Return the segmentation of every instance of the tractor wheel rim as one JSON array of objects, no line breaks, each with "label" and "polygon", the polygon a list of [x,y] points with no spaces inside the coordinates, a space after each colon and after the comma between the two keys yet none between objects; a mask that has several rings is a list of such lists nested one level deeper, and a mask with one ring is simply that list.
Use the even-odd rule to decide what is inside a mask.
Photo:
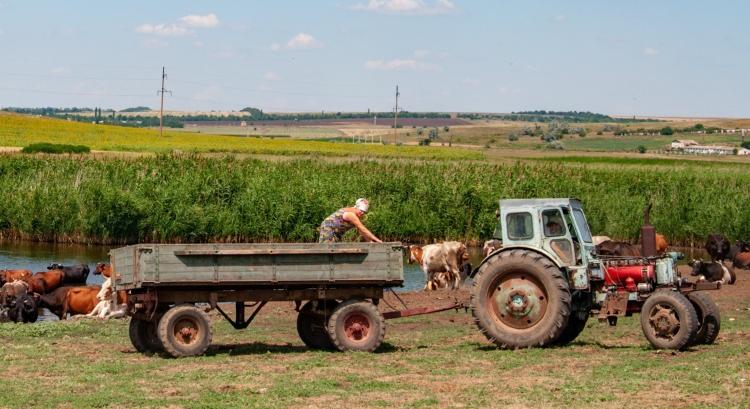
[{"label": "tractor wheel rim", "polygon": [[487,294],[488,303],[491,307],[496,322],[503,326],[515,329],[527,329],[536,325],[544,318],[548,304],[548,295],[544,286],[537,280],[528,274],[524,273],[516,273],[501,277],[492,284]]},{"label": "tractor wheel rim", "polygon": [[173,331],[174,338],[177,343],[184,345],[190,345],[196,342],[200,334],[200,331],[198,322],[189,318],[184,318],[177,321],[174,326]]},{"label": "tractor wheel rim", "polygon": [[344,333],[349,340],[355,342],[362,342],[366,340],[371,332],[371,323],[369,319],[366,315],[359,313],[350,313],[344,321]]},{"label": "tractor wheel rim", "polygon": [[679,318],[675,310],[671,305],[664,303],[659,303],[654,305],[649,314],[649,324],[652,332],[655,337],[670,341],[672,340],[679,331],[680,327]]}]

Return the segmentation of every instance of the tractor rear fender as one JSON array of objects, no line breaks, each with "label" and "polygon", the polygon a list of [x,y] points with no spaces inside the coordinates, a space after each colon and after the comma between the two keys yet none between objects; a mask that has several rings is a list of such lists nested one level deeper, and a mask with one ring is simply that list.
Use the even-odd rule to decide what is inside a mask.
[{"label": "tractor rear fender", "polygon": [[485,258],[482,261],[478,266],[471,271],[469,276],[472,280],[482,266],[503,252],[507,252],[516,249],[522,249],[532,251],[537,253],[549,259],[556,266],[562,271],[567,271],[557,260],[553,255],[544,250],[537,247],[520,245],[510,246],[501,248],[496,250],[491,253]]}]

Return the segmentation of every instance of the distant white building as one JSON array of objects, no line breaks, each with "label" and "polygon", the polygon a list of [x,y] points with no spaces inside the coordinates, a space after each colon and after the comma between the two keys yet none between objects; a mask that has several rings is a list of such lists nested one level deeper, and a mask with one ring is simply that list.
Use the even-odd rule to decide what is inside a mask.
[{"label": "distant white building", "polygon": [[742,148],[737,148],[732,146],[712,145],[701,145],[693,140],[675,140],[669,146],[670,150],[677,152],[686,154],[709,155],[734,155],[736,150],[738,155],[750,155],[750,150]]},{"label": "distant white building", "polygon": [[692,140],[674,140],[671,144],[671,148],[674,149],[682,149],[689,146],[694,146],[699,144],[696,141]]},{"label": "distant white building", "polygon": [[737,155],[750,155],[750,149],[743,148],[739,148],[741,149],[738,149]]}]

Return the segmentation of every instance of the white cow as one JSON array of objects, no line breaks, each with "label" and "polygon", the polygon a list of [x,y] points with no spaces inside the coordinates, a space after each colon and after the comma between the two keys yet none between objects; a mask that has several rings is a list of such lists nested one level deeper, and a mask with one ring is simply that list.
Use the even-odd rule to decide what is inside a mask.
[{"label": "white cow", "polygon": [[101,319],[122,318],[125,316],[126,308],[126,304],[118,304],[117,294],[113,292],[113,289],[110,276],[104,282],[98,294],[97,295],[98,303],[90,313],[85,316],[96,317]]},{"label": "white cow", "polygon": [[444,287],[449,287],[454,290],[459,288],[461,283],[460,267],[468,258],[468,253],[465,245],[459,242],[452,241],[428,245],[422,247],[416,246],[409,246],[410,255],[409,263],[419,263],[426,277],[426,281],[425,290],[431,290]]}]

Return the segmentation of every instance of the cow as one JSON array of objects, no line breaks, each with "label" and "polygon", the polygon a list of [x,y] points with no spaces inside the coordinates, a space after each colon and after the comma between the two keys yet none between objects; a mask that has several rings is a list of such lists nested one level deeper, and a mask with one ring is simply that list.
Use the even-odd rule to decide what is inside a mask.
[{"label": "cow", "polygon": [[593,236],[592,238],[592,242],[594,246],[597,246],[602,243],[606,241],[612,241],[612,239],[610,237],[606,236]]},{"label": "cow", "polygon": [[69,291],[74,288],[79,288],[76,286],[62,286],[46,294],[42,294],[39,298],[39,308],[46,308],[53,314],[61,318],[62,318],[62,311],[66,296]]},{"label": "cow", "polygon": [[99,263],[98,262],[93,273],[95,275],[101,275],[106,278],[107,278],[111,277],[112,269],[111,264],[103,263]]},{"label": "cow", "polygon": [[706,242],[705,247],[706,250],[711,257],[711,261],[719,261],[723,262],[729,255],[730,251],[730,243],[728,239],[723,235],[714,233],[709,235]]},{"label": "cow", "polygon": [[127,300],[126,294],[124,290],[117,291],[113,296],[113,289],[111,281],[111,278],[108,277],[104,282],[97,296],[99,301],[95,307],[87,316],[90,317],[97,317],[102,319],[121,318],[125,316]]},{"label": "cow", "polygon": [[483,257],[484,258],[488,257],[491,253],[498,249],[502,248],[502,241],[496,239],[492,239],[484,242],[482,251]]},{"label": "cow", "polygon": [[596,246],[597,251],[599,255],[609,256],[632,257],[641,257],[641,248],[639,245],[635,245],[623,242],[609,240],[603,242]]},{"label": "cow", "polygon": [[655,243],[656,253],[660,255],[664,254],[668,248],[668,243],[665,236],[661,234],[657,233],[656,232],[655,239]]},{"label": "cow", "polygon": [[736,276],[733,270],[727,267],[721,261],[711,261],[707,262],[698,260],[695,260],[688,264],[692,267],[691,276],[697,276],[699,281],[721,282],[723,284],[734,284],[736,280]]},{"label": "cow", "polygon": [[453,289],[459,289],[461,281],[460,268],[468,258],[468,253],[465,245],[459,242],[452,241],[428,245],[422,247],[414,246],[409,247],[410,252],[409,263],[419,263],[426,276],[425,290],[433,290],[444,286]]},{"label": "cow", "polygon": [[738,254],[745,252],[750,252],[750,242],[739,240],[737,240],[734,245],[730,246],[729,259],[734,262]]},{"label": "cow", "polygon": [[47,267],[48,270],[60,270],[64,272],[63,284],[85,284],[90,271],[88,265],[81,263],[70,266],[64,266],[58,263],[54,263]]},{"label": "cow", "polygon": [[45,272],[37,272],[28,279],[28,283],[31,291],[40,294],[45,294],[60,287],[63,283],[65,273],[61,270],[49,270]]},{"label": "cow", "polygon": [[84,287],[74,287],[68,290],[62,305],[61,319],[66,320],[68,313],[72,316],[77,315],[85,315],[93,311],[99,301],[97,296],[102,287],[96,286],[86,286]]},{"label": "cow", "polygon": [[34,300],[28,293],[29,285],[24,281],[18,280],[4,284],[0,290],[0,306],[7,308],[7,318],[12,321],[17,322],[35,322],[38,317],[37,303]]},{"label": "cow", "polygon": [[4,285],[5,283],[9,283],[18,280],[28,281],[32,274],[30,270],[23,269],[19,269],[9,270],[0,270],[0,285]]},{"label": "cow", "polygon": [[743,269],[750,270],[750,252],[744,251],[746,252],[741,252],[737,253],[733,259],[733,267]]}]

